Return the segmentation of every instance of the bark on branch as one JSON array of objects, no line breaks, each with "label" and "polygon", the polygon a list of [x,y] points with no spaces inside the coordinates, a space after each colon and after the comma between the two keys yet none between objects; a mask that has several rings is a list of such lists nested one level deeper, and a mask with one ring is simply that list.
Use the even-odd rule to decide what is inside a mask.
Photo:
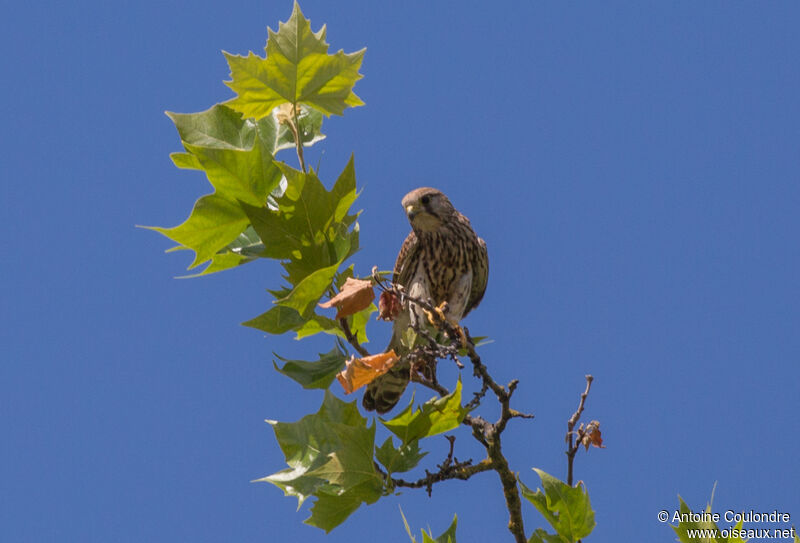
[{"label": "bark on branch", "polygon": [[[505,387],[496,382],[479,356],[468,330],[453,325],[446,319],[436,317],[442,313],[431,302],[406,295],[402,288],[383,280],[373,272],[376,285],[383,290],[390,291],[404,302],[412,302],[428,312],[434,325],[448,337],[450,342],[440,343],[424,330],[417,331],[427,341],[427,345],[418,347],[408,355],[413,357],[416,350],[420,358],[451,359],[463,368],[457,356],[465,351],[473,366],[473,374],[481,379],[482,387],[466,405],[471,410],[477,408],[488,391],[492,390],[501,406],[501,413],[498,420],[492,423],[477,415],[466,414],[462,423],[472,428],[472,436],[486,449],[487,457],[477,464],[453,462],[452,440],[450,454],[445,462],[439,466],[439,472],[431,473],[426,470],[426,476],[416,481],[410,482],[392,478],[394,485],[415,488],[426,488],[430,496],[432,484],[449,479],[466,479],[481,471],[494,470],[498,474],[509,514],[508,528],[517,543],[527,542],[521,510],[521,500],[516,477],[502,451],[501,436],[511,418],[534,418],[531,414],[523,413],[512,408],[509,404],[519,382],[515,378]],[[412,370],[411,379],[435,391],[441,396],[449,394],[449,390],[437,382],[434,371],[430,379]]]}]

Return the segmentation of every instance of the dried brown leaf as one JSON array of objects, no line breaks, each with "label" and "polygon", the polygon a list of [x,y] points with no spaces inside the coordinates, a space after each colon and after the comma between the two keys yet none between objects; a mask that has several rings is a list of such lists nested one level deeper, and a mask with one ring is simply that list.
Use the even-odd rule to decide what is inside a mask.
[{"label": "dried brown leaf", "polygon": [[396,354],[394,350],[362,358],[357,358],[353,356],[346,362],[346,366],[344,370],[337,374],[337,378],[342,386],[346,394],[349,394],[384,374],[391,369],[400,358]]},{"label": "dried brown leaf", "polygon": [[581,436],[580,441],[585,447],[587,451],[590,445],[600,448],[604,448],[601,434],[599,421],[593,420],[588,424],[584,430],[582,424],[579,432]]},{"label": "dried brown leaf", "polygon": [[378,319],[388,321],[393,321],[399,313],[401,309],[401,305],[399,297],[391,291],[383,291],[380,296],[378,306],[379,312]]},{"label": "dried brown leaf", "polygon": [[318,305],[323,308],[337,307],[336,319],[345,318],[367,308],[372,302],[374,298],[374,293],[371,281],[351,278],[347,278],[339,293],[328,301]]}]

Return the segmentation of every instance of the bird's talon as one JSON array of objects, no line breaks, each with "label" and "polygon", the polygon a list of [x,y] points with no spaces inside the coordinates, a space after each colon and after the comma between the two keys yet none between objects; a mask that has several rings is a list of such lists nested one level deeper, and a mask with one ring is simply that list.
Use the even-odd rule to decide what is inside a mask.
[{"label": "bird's talon", "polygon": [[461,347],[465,349],[467,348],[467,344],[468,344],[466,336],[463,329],[460,325],[456,324],[453,327],[458,335],[460,342]]},{"label": "bird's talon", "polygon": [[431,325],[432,326],[436,327],[437,326],[433,312],[427,310],[423,310],[423,311],[426,316],[428,321]]},{"label": "bird's talon", "polygon": [[434,308],[435,311],[438,316],[441,320],[441,321],[445,321],[446,319],[445,313],[449,310],[449,305],[447,301],[443,301],[438,307]]}]

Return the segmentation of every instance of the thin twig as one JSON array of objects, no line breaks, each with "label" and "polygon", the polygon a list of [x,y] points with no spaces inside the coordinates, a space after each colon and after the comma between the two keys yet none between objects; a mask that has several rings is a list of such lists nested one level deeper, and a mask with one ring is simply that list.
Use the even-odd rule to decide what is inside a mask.
[{"label": "thin twig", "polygon": [[364,357],[370,356],[370,353],[359,343],[357,338],[352,332],[350,328],[346,318],[339,319],[339,323],[344,333],[347,340],[354,348],[360,354]]},{"label": "thin twig", "polygon": [[582,413],[584,411],[585,403],[589,393],[593,379],[593,375],[585,375],[586,385],[585,391],[581,395],[578,408],[573,414],[568,421],[568,429],[566,438],[568,443],[568,449],[566,453],[568,458],[568,462],[567,485],[573,486],[573,468],[574,458],[580,445],[580,440],[574,444],[574,428],[579,420]]},{"label": "thin twig", "polygon": [[402,479],[390,478],[395,487],[417,488],[425,488],[429,496],[432,494],[432,485],[439,482],[452,479],[466,480],[476,474],[493,469],[491,461],[487,458],[476,464],[471,464],[471,461],[461,462],[454,463],[446,468],[434,473],[432,473],[426,470],[426,476],[415,481],[406,481]]}]

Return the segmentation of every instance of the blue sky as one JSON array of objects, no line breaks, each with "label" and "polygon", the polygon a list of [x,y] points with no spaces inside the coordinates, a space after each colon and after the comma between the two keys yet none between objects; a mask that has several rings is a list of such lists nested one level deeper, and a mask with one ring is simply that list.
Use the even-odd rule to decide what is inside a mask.
[{"label": "blue sky", "polygon": [[[797,392],[800,379],[800,132],[799,7],[793,3],[506,3],[409,2],[389,7],[372,2],[306,1],[301,6],[315,29],[326,22],[332,50],[368,48],[356,92],[367,103],[325,123],[327,138],[309,153],[328,184],[355,153],[363,249],[354,259],[358,271],[390,267],[408,228],[399,201],[408,190],[427,185],[442,189],[488,242],[492,274],[485,300],[466,322],[473,333],[495,339],[480,352],[498,380],[521,379],[515,403],[537,419],[511,422],[504,445],[511,465],[530,487],[539,484],[531,466],[565,478],[564,431],[588,372],[596,376],[584,419],[600,419],[607,449],[578,452],[576,474],[588,487],[599,525],[588,541],[671,541],[675,536],[655,515],[675,508],[679,492],[696,509],[704,505],[717,481],[714,510],[774,510],[790,513],[800,525]],[[430,525],[437,534],[459,513],[459,541],[507,541],[506,516],[496,475],[435,486],[432,499],[412,490],[361,509],[329,536],[300,522],[308,515],[271,485],[249,483],[285,465],[265,418],[292,421],[318,408],[322,395],[301,389],[272,369],[272,352],[305,359],[330,349],[330,341],[267,337],[237,324],[266,310],[280,269],[267,261],[202,279],[176,280],[191,260],[186,253],[163,254],[169,241],[134,224],[177,225],[209,186],[198,173],[175,170],[167,155],[181,147],[165,111],[197,112],[233,95],[221,82],[229,75],[221,52],[262,51],[267,28],[289,18],[291,2],[200,2],[39,3],[10,5],[0,23],[3,50],[2,223],[6,246],[2,276],[0,394],[0,527],[5,541],[362,541],[380,534],[384,541],[405,541],[398,505],[415,528]],[[463,430],[457,434],[456,456],[478,460],[481,452]],[[446,441],[431,438],[429,464],[444,458]],[[525,507],[526,531],[544,525],[532,507]],[[371,333],[381,346],[388,327],[374,324]]]}]

